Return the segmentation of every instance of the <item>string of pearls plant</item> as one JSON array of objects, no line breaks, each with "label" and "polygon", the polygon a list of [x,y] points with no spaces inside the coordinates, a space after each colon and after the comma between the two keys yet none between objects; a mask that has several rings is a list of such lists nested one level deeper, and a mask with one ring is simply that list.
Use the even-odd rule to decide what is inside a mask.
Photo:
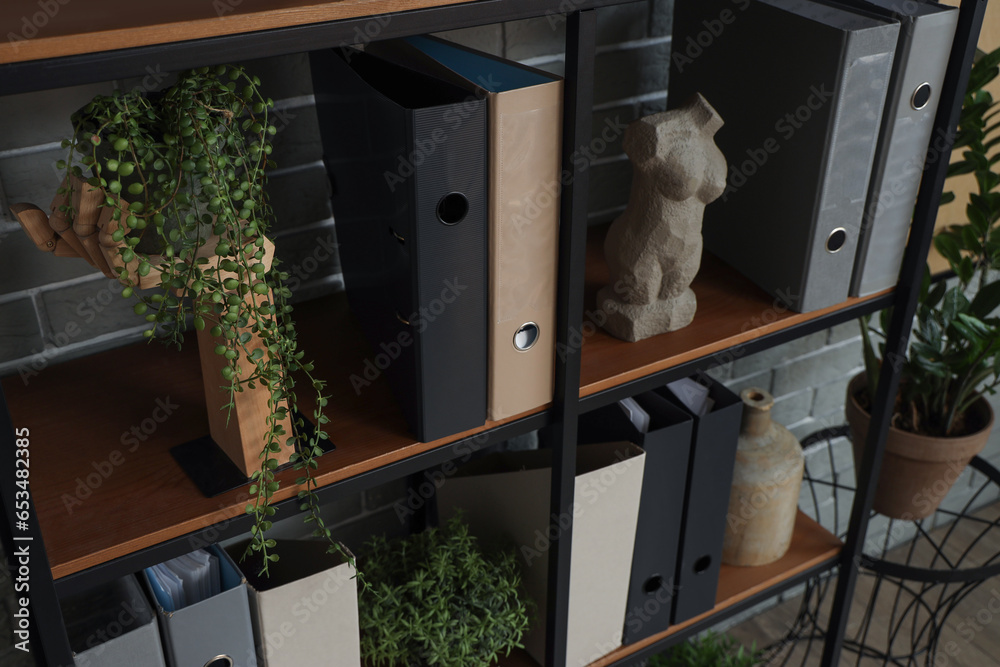
[{"label": "string of pearls plant", "polygon": [[[274,540],[265,537],[275,511],[270,502],[278,489],[276,452],[298,445],[290,459],[300,474],[300,507],[314,525],[314,536],[324,538],[354,566],[353,557],[333,537],[320,516],[314,474],[326,423],[324,382],[313,375],[314,366],[298,348],[285,272],[265,266],[265,240],[273,214],[265,191],[267,169],[272,167],[270,138],[277,130],[270,120],[273,102],[261,96],[259,80],[240,67],[225,65],[186,71],[170,89],[147,95],[138,90],[97,97],[73,116],[74,137],[62,143],[70,157],[57,165],[68,174],[61,193],[72,193],[73,176],[103,191],[122,265],[115,268],[126,287],[123,294],[137,299],[133,310],[151,324],[144,336],[181,345],[188,318],[199,331],[207,328],[220,342],[214,352],[225,357],[221,380],[230,397],[230,411],[237,393],[263,385],[269,390],[267,430],[261,443],[260,467],[252,473],[247,513],[253,516],[252,536],[246,555],[256,551],[267,576],[269,564],[278,560]],[[315,393],[314,430],[308,437],[301,418],[295,419],[295,433],[287,433],[281,422],[298,413],[296,375]],[[73,215],[72,206],[66,205],[62,213]],[[139,291],[152,281],[156,289]]]}]

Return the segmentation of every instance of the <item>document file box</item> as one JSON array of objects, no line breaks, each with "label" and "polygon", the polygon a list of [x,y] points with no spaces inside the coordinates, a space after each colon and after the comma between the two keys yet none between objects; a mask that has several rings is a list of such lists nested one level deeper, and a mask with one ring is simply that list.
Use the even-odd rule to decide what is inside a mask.
[{"label": "document file box", "polygon": [[901,265],[941,90],[957,25],[958,9],[930,2],[902,2],[898,0],[838,0],[849,7],[868,10],[900,21],[900,31],[867,201],[851,285],[851,296],[866,296],[896,285]]},{"label": "document file box", "polygon": [[67,633],[76,667],[120,667],[124,665],[139,667],[165,667],[158,628],[151,609],[134,575],[130,575],[62,600],[61,605]]},{"label": "document file box", "polygon": [[[240,565],[248,582],[255,642],[260,660],[258,667],[299,667],[317,665],[328,667],[361,667],[356,572],[337,554],[326,553],[330,545],[320,541],[278,540],[274,552],[280,554],[280,560],[269,564],[270,576],[259,576],[259,562],[250,557]],[[232,554],[242,554],[245,544],[228,547]]]},{"label": "document file box", "polygon": [[[689,458],[673,610],[673,623],[680,623],[714,607],[720,569],[723,539],[742,413],[742,402],[738,396],[706,376],[700,376],[698,381],[709,386],[709,396],[714,402],[711,411],[702,416],[693,416],[693,434]],[[681,403],[665,388],[656,391],[679,408]]]},{"label": "document file box", "polygon": [[795,311],[806,312],[831,306],[847,299],[877,139],[899,27],[897,22],[810,0],[749,0],[740,4],[724,0],[680,0],[676,3],[669,104],[674,107],[696,92],[701,92],[726,122],[715,138],[729,165],[727,187],[721,197],[706,208],[703,227],[704,246]]},{"label": "document file box", "polygon": [[647,392],[634,397],[638,404],[651,417],[647,433],[638,432],[617,403],[581,415],[579,426],[580,443],[627,440],[641,446],[646,453],[624,628],[623,643],[632,643],[663,631],[670,627],[677,559],[693,423],[689,414],[655,393]]},{"label": "document file box", "polygon": [[214,544],[206,549],[219,559],[221,592],[217,595],[179,609],[173,609],[170,602],[152,581],[148,572],[144,570],[142,575],[157,604],[156,610],[168,664],[172,667],[206,666],[217,667],[256,667],[256,662],[246,582],[239,570],[227,553]]},{"label": "document file box", "polygon": [[[461,88],[400,67],[364,52],[326,50],[311,53],[311,67],[327,168],[333,188],[333,208],[347,297],[372,347],[371,363],[386,375],[405,416],[418,439],[429,441],[482,425],[486,420],[487,374],[487,223],[486,103]],[[365,391],[359,366],[354,390]]]},{"label": "document file box", "polygon": [[460,85],[477,97],[486,97],[489,108],[489,333],[488,419],[498,420],[536,408],[551,401],[553,392],[556,313],[556,288],[560,202],[562,110],[563,82],[558,76],[436,38],[423,36],[373,43],[367,49],[415,70]]},{"label": "document file box", "polygon": [[[554,517],[562,527],[572,520],[570,595],[566,666],[580,667],[619,647],[621,639],[645,458],[645,453],[633,443],[617,442],[578,447],[573,517]],[[538,663],[544,665],[547,569],[550,539],[550,514],[551,450],[498,453],[470,464],[440,486],[437,493],[441,521],[449,519],[461,509],[473,533],[488,546],[515,548],[519,558],[526,594],[537,606],[537,621],[524,637],[525,648]]]}]

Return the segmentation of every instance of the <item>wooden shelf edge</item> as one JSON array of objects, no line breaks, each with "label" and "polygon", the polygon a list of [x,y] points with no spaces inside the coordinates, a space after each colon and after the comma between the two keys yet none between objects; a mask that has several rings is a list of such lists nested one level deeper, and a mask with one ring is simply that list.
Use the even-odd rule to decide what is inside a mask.
[{"label": "wooden shelf edge", "polygon": [[670,627],[666,631],[620,648],[591,663],[587,667],[609,667],[628,657],[713,618],[734,606],[761,595],[779,585],[825,564],[831,564],[839,558],[843,544],[840,540],[800,510],[797,515],[795,530],[791,547],[784,557],[773,563],[757,567],[743,567],[723,566],[715,605],[713,609],[684,622]]},{"label": "wooden shelf edge", "polygon": [[890,288],[868,296],[851,298],[823,309],[802,313],[793,312],[741,274],[710,254],[703,256],[698,274],[691,286],[698,300],[698,307],[693,321],[685,327],[632,343],[615,338],[600,328],[605,315],[598,306],[596,296],[599,289],[608,284],[610,276],[603,249],[607,226],[596,226],[588,230],[585,300],[585,320],[579,329],[582,348],[580,398],[586,398],[687,363],[713,360],[720,366],[760,347],[759,340],[766,337],[789,335],[801,327],[823,328],[860,313],[868,312],[890,301],[895,288]]},{"label": "wooden shelf edge", "polygon": [[[114,49],[161,45],[181,41],[218,37],[339,20],[389,14],[404,11],[466,3],[472,0],[339,0],[327,2],[296,4],[284,1],[284,7],[277,7],[261,1],[224,0],[215,4],[202,2],[199,6],[182,0],[176,20],[150,12],[147,8],[116,12],[111,9],[103,10],[101,20],[108,21],[108,16],[120,15],[125,18],[119,25],[93,20],[93,9],[86,11],[81,7],[75,15],[71,6],[64,7],[40,28],[35,26],[37,35],[29,39],[11,39],[0,43],[0,64],[15,63],[70,56],[87,55]],[[17,20],[9,23],[4,15],[5,34],[19,35],[26,30]],[[17,18],[32,14],[18,11]],[[149,23],[134,23],[149,18]],[[12,3],[13,11],[18,3]]]}]

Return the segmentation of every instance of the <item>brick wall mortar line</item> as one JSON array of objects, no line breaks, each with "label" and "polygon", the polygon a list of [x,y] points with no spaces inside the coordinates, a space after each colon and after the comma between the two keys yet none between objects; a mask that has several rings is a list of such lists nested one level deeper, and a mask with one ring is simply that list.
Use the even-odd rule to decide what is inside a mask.
[{"label": "brick wall mortar line", "polygon": [[61,148],[61,141],[51,142],[31,146],[0,150],[0,160],[49,151]]}]

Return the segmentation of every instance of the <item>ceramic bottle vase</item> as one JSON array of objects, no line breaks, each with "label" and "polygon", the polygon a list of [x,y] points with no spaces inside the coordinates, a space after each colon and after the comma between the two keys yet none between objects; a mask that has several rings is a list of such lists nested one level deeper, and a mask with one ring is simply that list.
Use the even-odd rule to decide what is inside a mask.
[{"label": "ceramic bottle vase", "polygon": [[755,566],[770,563],[781,558],[789,548],[794,528],[805,460],[799,442],[785,427],[772,421],[770,413],[775,401],[767,391],[749,387],[740,393],[744,406],[721,560],[728,565]]}]

